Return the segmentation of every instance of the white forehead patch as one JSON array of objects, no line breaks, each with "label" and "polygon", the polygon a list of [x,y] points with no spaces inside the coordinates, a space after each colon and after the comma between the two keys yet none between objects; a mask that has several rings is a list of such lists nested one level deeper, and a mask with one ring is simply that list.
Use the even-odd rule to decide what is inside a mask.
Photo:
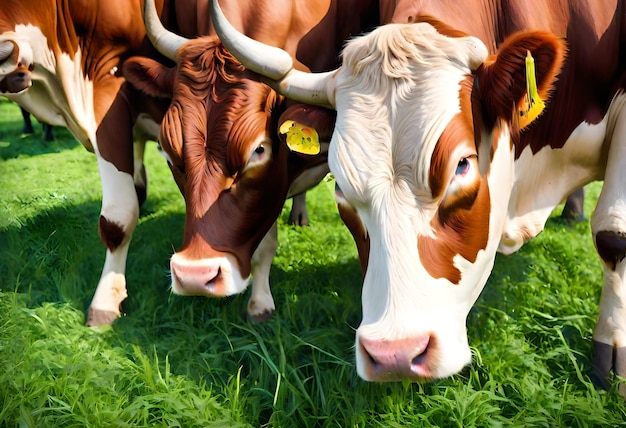
[{"label": "white forehead patch", "polygon": [[404,179],[418,200],[430,201],[428,178],[430,161],[436,143],[447,125],[460,110],[459,92],[461,82],[487,55],[486,47],[476,37],[452,38],[438,33],[429,23],[413,24],[392,24],[383,26],[369,34],[351,41],[343,52],[344,68],[337,78],[336,99],[338,117],[329,155],[329,163],[348,199],[353,203],[370,199],[363,192],[386,181],[392,184]]}]

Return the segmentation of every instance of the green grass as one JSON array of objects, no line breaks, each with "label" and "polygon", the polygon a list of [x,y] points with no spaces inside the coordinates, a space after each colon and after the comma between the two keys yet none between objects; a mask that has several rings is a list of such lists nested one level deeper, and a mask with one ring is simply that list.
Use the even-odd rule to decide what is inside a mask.
[{"label": "green grass", "polygon": [[[565,225],[551,218],[545,232],[513,256],[497,258],[493,275],[467,320],[474,362],[458,376],[428,384],[370,384],[357,378],[353,354],[354,330],[360,322],[360,273],[352,239],[338,218],[332,195],[333,183],[327,180],[309,195],[312,226],[301,228],[286,225],[289,203],[281,215],[278,254],[272,268],[272,283],[277,309],[272,320],[259,326],[244,319],[247,294],[222,300],[172,296],[168,288],[168,258],[182,238],[184,204],[166,166],[154,146],[148,148],[149,195],[132,242],[128,262],[128,298],[124,303],[125,315],[111,327],[91,329],[84,326],[84,316],[105,258],[95,227],[100,207],[100,188],[95,159],[64,130],[55,129],[56,142],[44,143],[40,135],[20,137],[21,119],[17,106],[0,100],[0,378],[0,426],[91,426],[100,427],[147,426],[397,427],[404,426],[470,427],[475,426],[562,427],[626,426],[626,405],[614,388],[607,392],[596,389],[588,379],[591,333],[596,319],[602,276],[587,224]],[[589,185],[586,212],[589,217],[600,185]]]}]

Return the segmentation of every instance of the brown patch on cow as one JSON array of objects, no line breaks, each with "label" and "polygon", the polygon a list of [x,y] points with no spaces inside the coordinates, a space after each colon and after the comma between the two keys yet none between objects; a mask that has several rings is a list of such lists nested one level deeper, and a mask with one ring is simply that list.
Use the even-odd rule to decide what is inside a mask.
[{"label": "brown patch on cow", "polygon": [[453,38],[467,37],[469,35],[466,33],[458,30],[430,15],[422,15],[417,18],[416,22],[421,23],[427,23],[434,27],[437,32],[445,36]]},{"label": "brown patch on cow", "polygon": [[[457,285],[461,279],[461,272],[454,265],[454,257],[458,254],[470,262],[475,262],[478,252],[486,247],[488,238],[490,206],[489,193],[486,177],[477,174],[475,182],[465,186],[452,195],[444,195],[451,178],[448,171],[453,171],[460,160],[451,156],[460,144],[475,144],[474,127],[477,122],[473,116],[474,110],[472,104],[473,79],[469,76],[461,83],[460,96],[461,112],[455,116],[444,130],[438,141],[432,156],[429,177],[429,182],[434,200],[441,199],[437,213],[431,222],[435,237],[418,236],[418,250],[422,264],[433,278],[445,278]],[[470,155],[471,168],[478,168],[478,163],[474,157]]]},{"label": "brown patch on cow", "polygon": [[466,205],[457,207],[453,210],[446,210],[445,214],[439,211],[431,222],[435,237],[419,236],[418,241],[418,250],[422,264],[433,278],[445,278],[454,284],[459,284],[461,277],[461,273],[458,268],[454,266],[454,257],[458,254],[471,263],[475,262],[479,251],[486,248],[488,239],[490,206],[489,192],[486,180],[484,177],[478,185],[478,189],[473,200],[466,199]]},{"label": "brown patch on cow", "polygon": [[439,139],[432,154],[429,175],[429,184],[433,199],[439,199],[445,189],[449,176],[444,172],[448,171],[449,162],[457,162],[461,159],[451,159],[452,154],[459,144],[465,142],[471,144],[474,142],[474,123],[472,114],[473,112],[471,103],[472,85],[472,79],[470,75],[465,80],[461,82],[461,87],[459,93],[459,98],[461,110],[460,113],[453,117],[450,123],[447,125]]},{"label": "brown patch on cow", "polygon": [[626,256],[626,234],[612,231],[599,231],[596,235],[595,240],[598,253],[602,259],[611,270],[615,270],[618,263],[622,261]]},{"label": "brown patch on cow", "polygon": [[340,216],[342,220],[352,235],[356,245],[358,253],[360,265],[363,277],[365,276],[367,270],[369,255],[370,244],[369,237],[361,219],[356,210],[349,205],[342,203],[338,203],[337,205]]},{"label": "brown patch on cow", "polygon": [[100,237],[102,241],[111,252],[112,252],[120,246],[124,240],[125,234],[123,227],[117,223],[113,222],[109,220],[105,217],[101,215],[99,221],[99,225],[98,229]]},{"label": "brown patch on cow", "polygon": [[[497,119],[502,119],[510,123],[511,135],[512,140],[518,149],[517,155],[521,154],[522,145],[518,144],[521,138],[518,117],[518,108],[526,94],[525,59],[529,51],[534,59],[538,92],[540,96],[544,101],[548,100],[554,88],[557,76],[561,69],[565,56],[565,43],[550,33],[537,31],[515,34],[507,38],[500,47],[497,54],[489,56],[476,72],[476,86],[479,92],[484,119],[487,127],[491,128]],[[555,117],[555,123],[561,121]],[[526,127],[532,129],[532,126]]]},{"label": "brown patch on cow", "polygon": [[93,327],[105,325],[112,325],[115,320],[120,317],[120,313],[112,311],[108,311],[95,309],[90,307],[88,310],[86,324],[89,327]]}]

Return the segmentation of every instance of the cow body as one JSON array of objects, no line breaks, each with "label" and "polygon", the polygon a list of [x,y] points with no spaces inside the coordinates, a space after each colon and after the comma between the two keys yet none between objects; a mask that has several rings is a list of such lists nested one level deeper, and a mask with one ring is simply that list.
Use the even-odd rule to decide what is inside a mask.
[{"label": "cow body", "polygon": [[[338,203],[356,241],[364,271],[363,318],[356,335],[357,372],[366,380],[426,380],[454,374],[471,360],[464,320],[489,276],[497,250],[509,254],[541,231],[551,211],[572,191],[596,179],[605,182],[591,221],[594,240],[604,267],[604,286],[594,338],[596,375],[604,382],[612,370],[623,377],[626,373],[626,290],[624,282],[626,243],[626,196],[622,190],[626,174],[626,55],[625,3],[614,1],[593,2],[576,1],[502,2],[380,2],[383,19],[403,23],[386,25],[346,45],[343,66],[333,72],[307,76],[285,65],[270,83],[288,96],[337,108],[337,120],[329,151],[329,164],[340,188]],[[225,23],[218,23],[220,37],[240,60],[262,74],[251,55],[244,54],[255,42],[241,38]],[[525,122],[532,101],[526,60],[529,53],[534,58],[538,96],[548,101],[543,113],[531,123]],[[275,50],[272,61],[285,54]]]},{"label": "cow body", "polygon": [[[277,244],[276,220],[287,197],[299,195],[320,181],[327,173],[326,151],[334,122],[334,111],[285,101],[254,73],[247,70],[227,52],[214,34],[187,40],[162,28],[154,12],[146,12],[148,33],[158,48],[177,64],[172,69],[148,58],[132,58],[125,65],[125,75],[139,88],[151,95],[172,99],[162,123],[160,142],[186,203],[185,231],[182,247],[171,257],[172,291],[182,295],[226,296],[244,291],[252,275],[252,291],[247,313],[255,320],[265,320],[275,308],[269,285],[269,271]],[[377,19],[377,3],[351,0],[311,2],[299,0],[238,1],[222,1],[225,12],[240,30],[271,45],[284,48],[303,70],[321,71],[335,68],[343,41]],[[290,151],[278,129],[287,119],[317,129],[322,149],[319,155],[301,155]]]}]

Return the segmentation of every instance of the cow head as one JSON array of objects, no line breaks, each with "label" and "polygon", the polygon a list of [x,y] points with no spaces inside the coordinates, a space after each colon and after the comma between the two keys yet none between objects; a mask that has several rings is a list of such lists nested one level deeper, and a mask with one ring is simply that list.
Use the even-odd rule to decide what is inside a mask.
[{"label": "cow head", "polygon": [[[317,107],[293,106],[285,110],[281,98],[253,72],[246,69],[224,48],[216,36],[208,36],[187,40],[169,32],[162,26],[151,2],[147,1],[144,17],[148,34],[155,47],[176,63],[171,69],[149,58],[134,57],[124,63],[124,74],[133,85],[151,95],[171,98],[171,103],[162,120],[159,141],[186,204],[185,228],[182,248],[173,255],[170,262],[173,292],[183,295],[226,296],[245,291],[251,271],[251,257],[259,243],[277,218],[284,204],[290,184],[308,163],[319,161],[320,157],[290,159],[293,155],[278,135],[279,124],[288,119],[299,121],[318,121],[312,110],[322,110]],[[331,139],[332,122],[319,129],[321,138]],[[319,127],[315,123],[307,122],[306,126]]]},{"label": "cow head", "polygon": [[[501,235],[514,182],[514,143],[525,125],[518,119],[526,96],[525,59],[529,51],[535,61],[538,94],[545,100],[563,61],[564,45],[554,35],[539,32],[519,33],[503,43],[496,54],[489,56],[483,43],[475,37],[463,37],[438,22],[382,26],[366,36],[350,41],[344,50],[342,67],[328,74],[311,76],[285,67],[281,77],[269,83],[287,96],[334,106],[338,114],[329,152],[329,165],[339,187],[341,213],[358,243],[364,272],[362,296],[363,319],[356,333],[356,357],[358,374],[366,380],[383,381],[403,379],[422,380],[444,377],[457,372],[471,360],[465,320],[491,272]],[[249,58],[256,42],[237,33],[225,20],[212,0],[214,22],[221,39],[241,62],[261,73],[261,58]],[[273,55],[285,58],[285,53],[276,49]]]},{"label": "cow head", "polygon": [[0,42],[0,93],[8,93],[17,94],[24,91],[32,86],[32,81],[31,74],[35,64],[31,60],[24,64],[19,54],[20,50],[18,44],[12,40],[4,40]]}]

